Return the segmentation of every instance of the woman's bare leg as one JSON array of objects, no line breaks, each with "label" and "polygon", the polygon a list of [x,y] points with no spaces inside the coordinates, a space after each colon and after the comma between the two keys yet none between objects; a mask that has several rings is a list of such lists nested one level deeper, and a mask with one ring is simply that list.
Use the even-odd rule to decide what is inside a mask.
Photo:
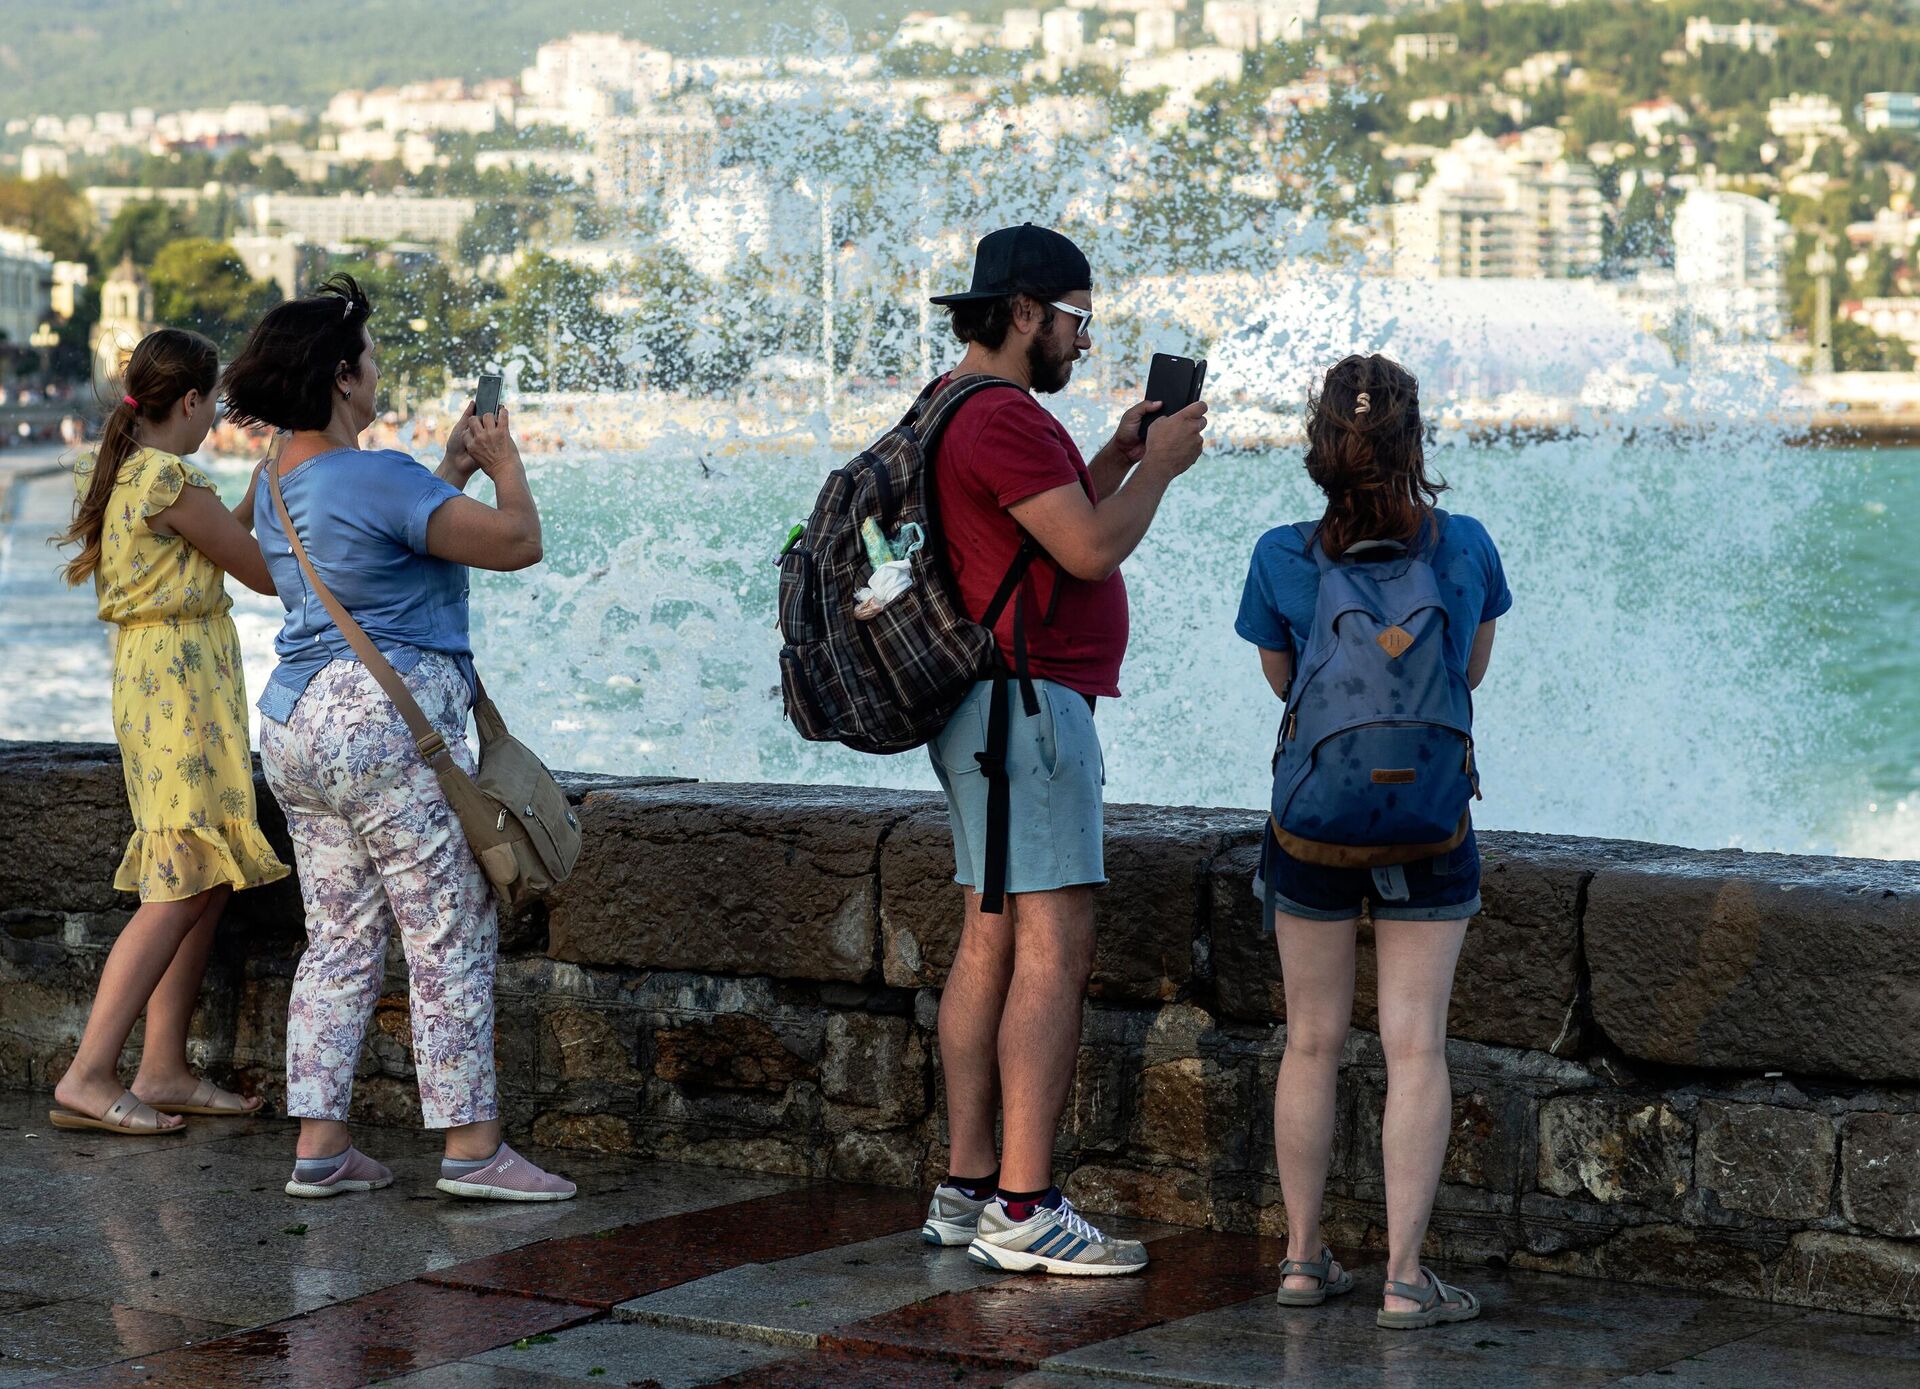
[{"label": "woman's bare leg", "polygon": [[[1334,1127],[1338,1068],[1352,1016],[1356,920],[1326,922],[1275,912],[1275,928],[1286,996],[1286,1040],[1275,1092],[1276,1158],[1288,1223],[1288,1259],[1318,1261],[1323,1247],[1320,1220]],[[1303,1274],[1285,1279],[1288,1288],[1313,1289],[1319,1284]],[[1339,1277],[1337,1264],[1329,1272],[1329,1282]]]}]

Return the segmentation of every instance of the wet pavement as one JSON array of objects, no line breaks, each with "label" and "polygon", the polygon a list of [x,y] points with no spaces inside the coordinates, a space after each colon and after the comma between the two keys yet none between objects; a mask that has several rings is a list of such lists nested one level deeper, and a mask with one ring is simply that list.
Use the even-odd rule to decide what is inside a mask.
[{"label": "wet pavement", "polygon": [[581,1184],[577,1201],[543,1205],[466,1204],[434,1193],[437,1145],[423,1133],[366,1129],[359,1142],[397,1170],[391,1190],[310,1203],[284,1196],[292,1129],[284,1119],[196,1120],[183,1138],[144,1140],[56,1133],[45,1125],[45,1098],[0,1097],[0,1389],[13,1385],[343,1388],[378,1383],[417,1389],[547,1389],[588,1384],[671,1389],[859,1389],[863,1386],[956,1386],[960,1389],[1118,1389],[1124,1385],[1425,1389],[1630,1385],[1640,1389],[1751,1389],[1836,1383],[1855,1389],[1920,1386],[1920,1327],[1675,1291],[1470,1268],[1450,1271],[1485,1298],[1487,1314],[1470,1324],[1414,1334],[1375,1329],[1379,1268],[1361,1264],[1358,1292],[1318,1310],[1281,1309],[1271,1301],[1280,1249],[1273,1241],[1144,1225],[1122,1227],[1149,1242],[1154,1264],[1144,1277],[1077,1281],[999,1276],[916,1240],[923,1204],[912,1192],[573,1154],[543,1155]]}]

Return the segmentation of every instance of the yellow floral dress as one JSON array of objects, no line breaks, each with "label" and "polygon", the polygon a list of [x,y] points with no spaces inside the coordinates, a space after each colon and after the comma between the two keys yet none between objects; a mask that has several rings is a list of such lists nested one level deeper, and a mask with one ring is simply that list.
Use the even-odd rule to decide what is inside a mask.
[{"label": "yellow floral dress", "polygon": [[[183,486],[214,487],[205,474],[171,454],[149,448],[136,451],[121,466],[106,510],[95,582],[100,618],[117,626],[111,710],[135,827],[113,884],[148,901],[181,901],[224,883],[239,889],[270,883],[288,875],[257,824],[243,668],[222,570],[182,537],[154,533],[147,520],[177,500]],[[94,461],[88,457],[76,468],[76,488],[86,490]]]}]

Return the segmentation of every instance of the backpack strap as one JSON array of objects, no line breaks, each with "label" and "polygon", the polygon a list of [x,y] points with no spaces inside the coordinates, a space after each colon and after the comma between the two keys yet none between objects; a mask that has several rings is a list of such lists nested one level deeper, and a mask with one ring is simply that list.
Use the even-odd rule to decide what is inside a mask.
[{"label": "backpack strap", "polygon": [[[1024,538],[979,622],[992,633],[1010,600],[1014,604],[1013,675],[996,661],[985,749],[974,756],[989,784],[984,872],[980,887],[983,913],[997,915],[1004,913],[1007,864],[1010,851],[1010,778],[1006,764],[1011,722],[1010,679],[1019,686],[1024,714],[1032,718],[1039,713],[1038,698],[1028,669],[1023,581],[1042,549],[1029,535]],[[946,426],[964,403],[983,392],[999,387],[1022,389],[1017,382],[983,373],[930,385],[902,422],[918,439],[923,457],[931,464]]]},{"label": "backpack strap", "polygon": [[984,914],[1001,915],[1004,911],[1006,873],[1010,847],[1010,777],[1006,764],[1010,736],[1011,706],[1010,679],[1018,684],[1026,717],[1038,715],[1038,701],[1028,668],[1025,629],[1025,597],[1020,585],[1041,548],[1027,536],[982,617],[981,624],[992,631],[1009,601],[1014,603],[1013,651],[1015,667],[1011,677],[1003,666],[994,672],[986,747],[974,756],[988,784],[988,796],[984,875],[980,889]]},{"label": "backpack strap", "polygon": [[1294,524],[1292,528],[1302,537],[1306,553],[1314,561],[1319,572],[1323,575],[1333,569],[1333,560],[1326,555],[1318,542],[1321,526],[1319,522],[1301,522]]}]

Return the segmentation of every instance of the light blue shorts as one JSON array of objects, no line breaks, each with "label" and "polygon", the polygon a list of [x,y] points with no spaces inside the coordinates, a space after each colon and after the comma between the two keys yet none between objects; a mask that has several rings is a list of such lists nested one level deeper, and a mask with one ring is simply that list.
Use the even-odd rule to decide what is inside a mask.
[{"label": "light blue shorts", "polygon": [[[1015,894],[1106,882],[1102,844],[1104,761],[1088,700],[1081,694],[1051,681],[1034,680],[1040,711],[1030,718],[1024,711],[1017,683],[1009,681],[1010,716],[1007,761],[1010,785],[1010,828],[1006,891]],[[994,682],[979,681],[929,748],[933,767],[947,798],[956,859],[955,881],[978,890],[985,879],[988,782],[974,755],[985,750]]]}]

